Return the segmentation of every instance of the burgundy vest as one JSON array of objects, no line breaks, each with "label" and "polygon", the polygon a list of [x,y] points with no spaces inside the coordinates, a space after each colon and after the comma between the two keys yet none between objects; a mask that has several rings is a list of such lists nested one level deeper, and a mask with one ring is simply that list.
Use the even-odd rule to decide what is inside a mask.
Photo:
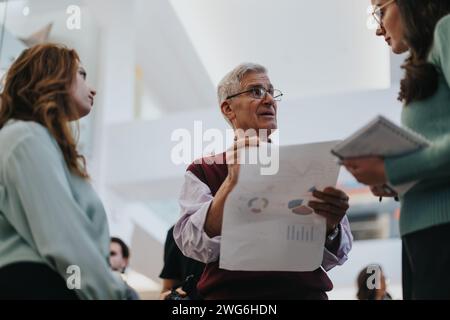
[{"label": "burgundy vest", "polygon": [[[207,264],[197,286],[198,292],[206,299],[327,299],[326,291],[330,291],[333,287],[332,283],[325,272],[320,268],[311,272],[261,272],[239,271],[230,271],[219,268],[219,262],[218,261]],[[214,196],[227,176],[228,172],[228,168],[223,159],[222,164],[211,163],[212,157],[202,159],[201,163],[194,162],[187,169],[210,188],[212,195]],[[225,154],[221,154],[214,157],[215,160],[225,158]]]}]

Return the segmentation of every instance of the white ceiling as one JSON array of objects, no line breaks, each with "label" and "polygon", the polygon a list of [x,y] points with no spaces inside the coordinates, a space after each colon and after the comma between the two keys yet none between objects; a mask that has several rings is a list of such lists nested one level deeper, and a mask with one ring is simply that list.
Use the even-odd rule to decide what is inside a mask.
[{"label": "white ceiling", "polygon": [[[211,108],[216,105],[215,86],[224,74],[239,63],[246,61],[259,62],[268,67],[270,76],[275,86],[285,92],[287,99],[344,92],[386,88],[390,86],[390,58],[388,48],[366,28],[368,0],[212,0],[127,0],[129,5],[126,10],[130,10],[132,19],[121,19],[123,6],[116,10],[112,2],[121,0],[27,0],[16,0],[9,3],[7,26],[14,33],[23,36],[30,34],[53,19],[59,21],[51,35],[60,41],[64,41],[64,35],[71,36],[64,29],[65,10],[69,4],[83,5],[84,12],[102,28],[120,24],[133,26],[135,41],[136,63],[143,72],[145,96],[165,113],[204,108]],[[78,42],[71,37],[67,44],[97,53],[83,38],[85,34],[80,32]],[[30,16],[25,18],[22,14],[23,5],[29,5],[31,10]]]},{"label": "white ceiling", "polygon": [[285,91],[291,99],[303,96],[379,88],[386,88],[389,84],[389,55],[386,46],[373,35],[374,31],[367,28],[369,0],[276,0],[189,0],[170,0],[210,77],[215,85],[234,66],[243,61],[252,61],[259,62],[267,66],[276,86]]},{"label": "white ceiling", "polygon": [[137,0],[135,10],[136,54],[137,62],[143,71],[143,76],[148,96],[166,111],[179,111],[209,107],[215,105],[215,89],[201,60],[186,31],[167,0]]}]

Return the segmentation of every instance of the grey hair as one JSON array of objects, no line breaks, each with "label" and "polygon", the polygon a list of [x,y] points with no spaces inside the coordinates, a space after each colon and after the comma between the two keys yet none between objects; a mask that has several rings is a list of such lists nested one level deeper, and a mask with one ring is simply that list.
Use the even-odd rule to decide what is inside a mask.
[{"label": "grey hair", "polygon": [[236,67],[226,75],[218,84],[217,93],[219,104],[220,105],[226,100],[228,96],[232,95],[237,93],[240,88],[241,82],[245,75],[250,72],[261,73],[267,74],[267,70],[264,66],[254,63],[242,63]]}]

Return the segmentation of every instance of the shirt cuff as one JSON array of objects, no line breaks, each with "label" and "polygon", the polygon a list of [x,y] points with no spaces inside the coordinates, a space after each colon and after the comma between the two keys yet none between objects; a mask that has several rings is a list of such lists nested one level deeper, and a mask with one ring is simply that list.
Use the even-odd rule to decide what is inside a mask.
[{"label": "shirt cuff", "polygon": [[[221,237],[217,236],[212,238],[209,237],[204,230],[204,225],[209,208],[213,200],[203,203],[199,209],[193,214],[185,218],[185,222],[183,228],[177,228],[178,226],[174,229],[182,230],[183,235],[181,237],[182,239],[180,249],[182,250],[183,254],[193,259],[204,263],[208,263],[216,261],[219,259],[220,249],[220,243]],[[174,231],[174,238],[180,238],[175,233]],[[183,222],[180,220],[177,225]]]},{"label": "shirt cuff", "polygon": [[[324,246],[324,254],[323,259],[322,266],[327,272],[333,268],[338,265],[342,265],[346,262],[348,258],[348,254],[351,250],[353,237],[352,236],[349,227],[348,219],[346,216],[342,222],[341,221],[340,228],[340,234],[338,237],[340,240],[339,246],[335,254],[333,253]],[[338,239],[335,240],[338,241]]]}]

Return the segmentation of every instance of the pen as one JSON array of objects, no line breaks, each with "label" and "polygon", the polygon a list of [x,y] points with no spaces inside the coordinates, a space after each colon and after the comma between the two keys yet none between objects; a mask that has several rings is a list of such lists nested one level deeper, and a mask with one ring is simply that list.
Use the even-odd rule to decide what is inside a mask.
[{"label": "pen", "polygon": [[[393,193],[393,191],[389,186],[385,185],[381,186],[383,187],[383,191],[386,193]],[[382,198],[384,197],[380,196],[379,198],[379,202],[382,202]]]},{"label": "pen", "polygon": [[[387,193],[396,194],[396,193],[392,188],[387,185],[383,185],[383,190]],[[399,199],[398,195],[396,196],[394,196],[394,200],[397,201],[399,201]],[[379,198],[379,202],[381,202],[383,197],[381,195]]]}]

